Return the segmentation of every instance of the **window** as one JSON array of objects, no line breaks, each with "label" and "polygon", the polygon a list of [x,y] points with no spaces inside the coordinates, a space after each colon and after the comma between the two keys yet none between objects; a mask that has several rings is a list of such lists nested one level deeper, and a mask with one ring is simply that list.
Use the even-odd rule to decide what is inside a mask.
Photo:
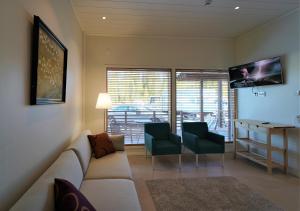
[{"label": "window", "polygon": [[213,70],[176,70],[176,116],[177,134],[181,136],[181,123],[191,121],[204,121],[208,123],[209,130],[224,135],[226,141],[231,141],[233,136],[232,129],[233,131],[234,105],[234,91],[229,89],[228,73],[227,71]]},{"label": "window", "polygon": [[128,69],[122,68],[107,68],[107,85],[108,93],[111,95],[113,107],[108,110],[108,120],[107,131],[113,134],[125,134],[125,144],[144,144],[144,132],[143,134],[144,123],[153,122],[171,122],[171,71],[168,69],[144,69],[132,68]]},{"label": "window", "polygon": [[[144,123],[155,122],[171,122],[171,69],[152,69],[130,68],[107,68],[107,85],[108,93],[111,95],[113,106],[108,112],[107,131],[112,134],[125,134],[125,144],[144,144]],[[234,91],[229,89],[228,72],[219,70],[177,70],[173,80],[176,80],[176,101],[172,105],[176,106],[176,130],[178,135],[181,135],[181,123],[185,121],[206,121],[211,131],[224,135],[226,141],[231,141],[233,137],[233,121],[235,108],[234,97]]]}]

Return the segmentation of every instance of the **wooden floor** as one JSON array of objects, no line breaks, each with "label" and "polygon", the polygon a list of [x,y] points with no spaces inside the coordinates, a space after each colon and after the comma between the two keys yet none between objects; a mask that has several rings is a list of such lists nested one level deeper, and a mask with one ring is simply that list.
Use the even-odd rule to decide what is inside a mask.
[{"label": "wooden floor", "polygon": [[156,210],[144,180],[148,180],[162,178],[178,178],[201,177],[233,176],[243,183],[247,185],[257,192],[261,194],[277,205],[288,211],[300,211],[300,179],[293,176],[283,174],[280,170],[274,171],[272,175],[267,174],[267,170],[263,167],[241,158],[234,160],[232,153],[226,153],[225,158],[224,168],[222,168],[220,155],[199,156],[199,167],[195,168],[195,158],[192,154],[188,153],[182,155],[182,169],[178,170],[178,156],[162,156],[156,159],[155,170],[152,171],[151,158],[146,159],[144,155],[135,155],[131,153],[128,153],[128,157],[133,173],[134,180],[143,211]]}]

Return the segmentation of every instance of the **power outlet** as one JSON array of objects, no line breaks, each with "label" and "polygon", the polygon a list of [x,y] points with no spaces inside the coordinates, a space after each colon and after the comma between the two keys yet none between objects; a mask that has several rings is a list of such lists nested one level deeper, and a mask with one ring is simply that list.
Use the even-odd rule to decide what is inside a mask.
[{"label": "power outlet", "polygon": [[266,97],[266,92],[264,91],[259,91],[258,94],[258,96],[265,97]]}]

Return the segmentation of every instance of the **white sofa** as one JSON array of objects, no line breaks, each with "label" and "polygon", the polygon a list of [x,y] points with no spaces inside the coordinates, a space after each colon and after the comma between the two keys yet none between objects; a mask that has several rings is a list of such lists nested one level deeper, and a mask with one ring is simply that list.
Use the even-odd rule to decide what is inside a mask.
[{"label": "white sofa", "polygon": [[124,136],[110,136],[117,151],[117,152],[110,154],[99,159],[95,159],[92,154],[89,142],[87,136],[91,132],[88,130],[83,132],[77,140],[72,143],[44,173],[15,204],[11,209],[19,211],[54,211],[54,178],[60,178],[68,180],[80,190],[97,210],[110,211],[130,211],[141,210],[140,205],[136,191],[126,153],[124,150]]}]

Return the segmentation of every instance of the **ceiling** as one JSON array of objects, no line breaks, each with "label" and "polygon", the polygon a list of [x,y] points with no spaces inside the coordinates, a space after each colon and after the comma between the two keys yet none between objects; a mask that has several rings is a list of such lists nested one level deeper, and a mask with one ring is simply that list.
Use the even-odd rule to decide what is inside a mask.
[{"label": "ceiling", "polygon": [[[205,6],[205,0],[106,0],[71,0],[73,8],[78,19],[82,29],[89,35],[116,36],[132,36],[155,37],[181,37],[194,38],[201,37],[230,38],[235,37],[249,30],[274,18],[282,15],[294,10],[299,7],[299,0],[213,0],[211,5]],[[233,9],[237,6],[241,8],[237,10]],[[106,20],[101,19],[105,16]]]}]

